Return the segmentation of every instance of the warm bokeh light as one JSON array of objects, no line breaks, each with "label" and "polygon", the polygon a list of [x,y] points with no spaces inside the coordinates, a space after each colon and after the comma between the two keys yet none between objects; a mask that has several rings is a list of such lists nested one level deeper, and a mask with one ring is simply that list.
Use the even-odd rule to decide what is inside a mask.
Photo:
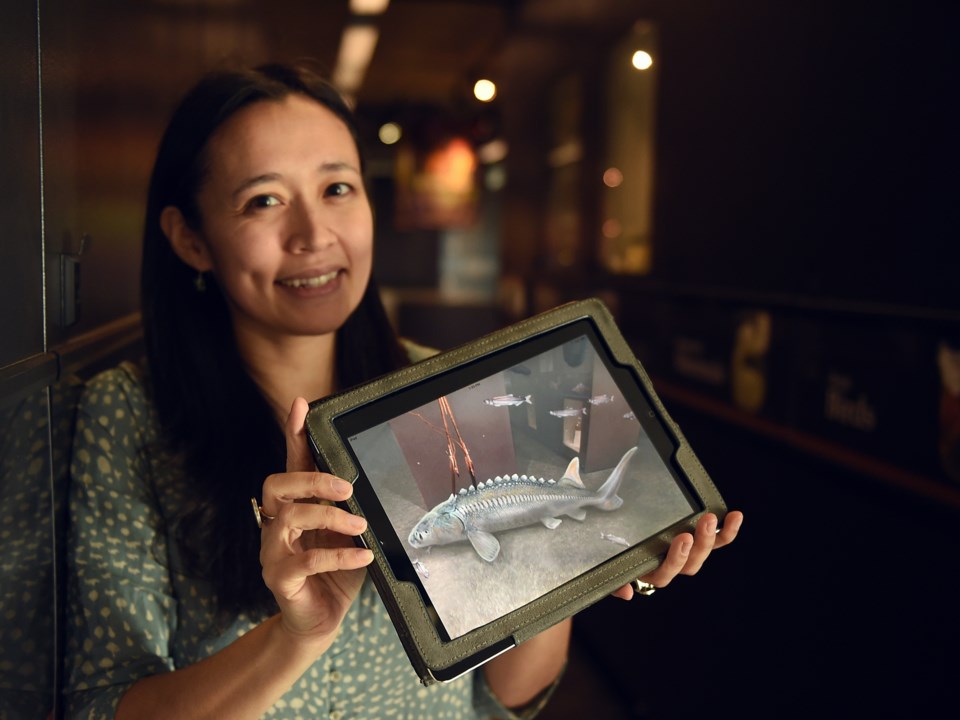
[{"label": "warm bokeh light", "polygon": [[384,123],[379,129],[378,136],[381,142],[386,145],[392,145],[399,141],[402,135],[401,127],[397,124],[392,122]]},{"label": "warm bokeh light", "polygon": [[386,10],[390,0],[350,0],[350,8],[351,12],[357,15],[376,15],[381,14]]},{"label": "warm bokeh light", "polygon": [[437,196],[453,196],[464,195],[472,191],[476,166],[476,158],[472,146],[463,138],[457,137],[450,140],[447,144],[432,151],[427,157],[424,163],[424,171],[434,185],[434,191]]},{"label": "warm bokeh light", "polygon": [[505,140],[498,138],[486,143],[478,148],[477,155],[481,163],[486,164],[492,164],[502,161],[508,155],[508,145]]},{"label": "warm bokeh light", "polygon": [[487,79],[481,79],[476,82],[474,86],[474,94],[477,99],[484,102],[488,102],[494,99],[497,91],[495,83]]},{"label": "warm bokeh light", "polygon": [[635,68],[639,70],[645,70],[650,68],[653,64],[653,58],[647,51],[639,50],[632,55],[632,63]]},{"label": "warm bokeh light", "polygon": [[495,192],[501,190],[505,187],[507,180],[507,175],[506,170],[502,164],[495,164],[488,168],[484,176],[484,184],[487,190]]},{"label": "warm bokeh light", "polygon": [[603,182],[607,187],[614,188],[619,187],[623,181],[623,174],[617,167],[611,167],[606,170],[603,175]]},{"label": "warm bokeh light", "polygon": [[350,25],[344,31],[338,53],[338,57],[332,78],[334,85],[344,93],[349,94],[355,93],[360,87],[377,43],[379,31],[376,27],[368,25]]},{"label": "warm bokeh light", "polygon": [[605,221],[602,226],[602,232],[604,237],[612,240],[618,238],[622,233],[622,228],[621,223],[617,220],[612,218]]}]

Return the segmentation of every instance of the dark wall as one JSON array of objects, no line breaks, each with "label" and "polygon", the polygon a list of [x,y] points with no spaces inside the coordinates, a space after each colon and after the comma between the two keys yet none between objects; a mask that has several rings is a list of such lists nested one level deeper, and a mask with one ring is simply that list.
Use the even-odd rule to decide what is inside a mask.
[{"label": "dark wall", "polygon": [[960,67],[956,38],[958,5],[930,0],[907,2],[737,0],[734,4],[682,1],[652,3],[658,24],[660,47],[656,176],[654,277],[676,283],[957,309],[960,303],[954,280],[960,224],[957,172],[959,115],[955,85]]},{"label": "dark wall", "polygon": [[577,616],[574,626],[575,639],[599,675],[610,682],[609,694],[622,700],[625,718],[644,720],[685,720],[691,718],[936,718],[954,704],[955,654],[960,631],[954,620],[958,582],[952,569],[960,545],[956,538],[957,514],[878,486],[874,481],[667,404],[730,504],[745,511],[745,523],[736,543],[715,553],[695,578],[680,577],[650,598],[639,597],[628,603],[607,599]]},{"label": "dark wall", "polygon": [[37,19],[34,9],[22,4],[4,10],[4,20],[0,27],[0,155],[5,170],[0,175],[0,220],[4,234],[0,241],[0,339],[0,366],[44,351],[42,265],[43,252],[38,239],[40,234],[39,109],[36,69],[37,51],[35,38]]},{"label": "dark wall", "polygon": [[[929,717],[952,701],[949,676],[958,637],[954,616],[957,493],[940,505],[880,479],[899,464],[924,471],[936,458],[936,417],[941,398],[934,360],[937,342],[957,329],[958,204],[957,5],[926,0],[902,2],[740,0],[726,3],[679,1],[647,3],[658,27],[659,61],[653,277],[617,280],[622,322],[630,326],[643,361],[672,382],[656,386],[729,504],[746,512],[743,534],[734,546],[715,555],[695,580],[681,579],[646,602],[599,605],[578,617],[575,636],[637,717]],[[755,414],[734,410],[726,377],[714,388],[676,368],[677,338],[702,341],[709,367],[728,370],[736,313],[752,303],[772,312],[773,339],[766,369],[769,393],[795,399],[778,417],[770,404]],[[869,431],[827,418],[831,376],[851,382],[849,394],[876,409],[876,426]]]}]

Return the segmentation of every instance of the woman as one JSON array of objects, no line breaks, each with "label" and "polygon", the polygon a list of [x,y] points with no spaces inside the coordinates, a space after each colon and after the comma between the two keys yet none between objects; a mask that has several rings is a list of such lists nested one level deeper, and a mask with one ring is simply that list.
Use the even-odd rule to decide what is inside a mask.
[{"label": "woman", "polygon": [[[509,706],[530,717],[544,703],[565,664],[570,623],[562,623],[454,683],[421,688],[364,569],[373,556],[350,541],[365,529],[364,521],[326,502],[349,498],[350,484],[315,470],[304,439],[305,398],[318,398],[418,359],[424,351],[396,340],[371,280],[373,220],[363,181],[363,162],[351,113],[330,86],[302,71],[272,65],[255,71],[218,73],[204,79],[184,98],[164,136],[151,180],[145,231],[142,279],[147,368],[125,364],[92,380],[81,403],[73,461],[71,568],[67,691],[70,716],[123,718],[178,717],[438,717],[512,716]],[[733,540],[740,520],[733,514],[720,534],[712,515],[674,543],[663,565],[646,580],[663,587],[679,572],[694,574],[713,547]],[[257,535],[249,514],[249,497],[261,495],[263,510],[274,518]],[[616,594],[629,600],[628,586]]]}]

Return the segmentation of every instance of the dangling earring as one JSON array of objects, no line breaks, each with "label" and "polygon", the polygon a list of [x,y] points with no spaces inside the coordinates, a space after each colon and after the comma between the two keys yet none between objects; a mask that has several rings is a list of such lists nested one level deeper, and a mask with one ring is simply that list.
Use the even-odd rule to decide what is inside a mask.
[{"label": "dangling earring", "polygon": [[201,293],[205,292],[206,288],[206,284],[205,279],[203,272],[198,271],[198,272],[194,280],[194,285],[197,293]]}]

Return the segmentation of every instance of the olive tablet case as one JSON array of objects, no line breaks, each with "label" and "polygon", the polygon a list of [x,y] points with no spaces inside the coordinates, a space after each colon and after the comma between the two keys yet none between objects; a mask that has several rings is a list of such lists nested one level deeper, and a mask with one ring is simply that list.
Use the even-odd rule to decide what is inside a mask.
[{"label": "olive tablet case", "polygon": [[726,513],[722,498],[658,398],[647,375],[600,300],[587,300],[564,305],[341,393],[310,403],[306,433],[318,467],[354,483],[354,494],[340,506],[367,519],[369,528],[356,540],[373,551],[374,560],[368,569],[421,683],[449,681],[596,602],[623,585],[655,569],[678,533],[692,531],[703,512]]}]

